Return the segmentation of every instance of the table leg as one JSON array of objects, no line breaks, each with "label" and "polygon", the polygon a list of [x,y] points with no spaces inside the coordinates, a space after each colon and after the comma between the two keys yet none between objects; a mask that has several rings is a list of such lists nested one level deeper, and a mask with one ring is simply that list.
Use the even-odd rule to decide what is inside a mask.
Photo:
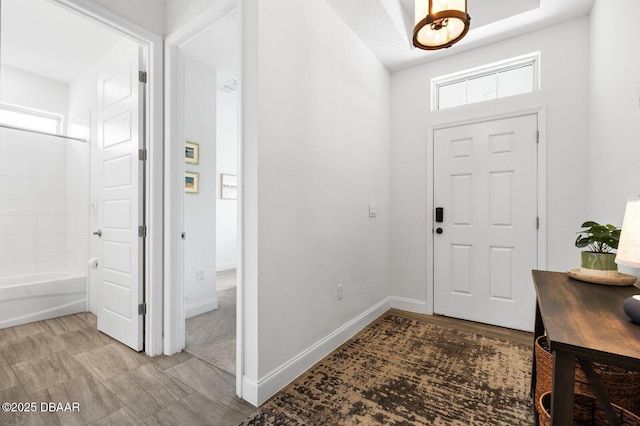
[{"label": "table leg", "polygon": [[574,398],[575,364],[577,359],[574,355],[559,351],[555,351],[554,355],[552,383],[551,408],[551,424],[557,426],[559,425],[564,426],[573,424]]},{"label": "table leg", "polygon": [[[534,330],[534,339],[532,359],[532,371],[531,384],[530,395],[535,398],[535,391],[537,376],[537,368],[535,352],[535,342],[538,338],[544,334],[544,326],[541,315],[538,302],[536,301],[535,317]],[[535,400],[534,403],[535,406]]]}]

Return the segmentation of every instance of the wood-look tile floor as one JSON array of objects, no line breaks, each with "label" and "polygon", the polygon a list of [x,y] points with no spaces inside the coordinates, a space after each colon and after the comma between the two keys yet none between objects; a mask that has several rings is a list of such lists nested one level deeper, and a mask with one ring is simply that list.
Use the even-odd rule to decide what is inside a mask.
[{"label": "wood-look tile floor", "polygon": [[[138,353],[97,331],[95,316],[87,312],[8,328],[0,329],[0,403],[35,403],[36,412],[11,412],[0,411],[0,425],[221,425],[237,425],[254,412],[255,408],[235,396],[235,377],[185,352],[171,356],[150,357],[142,353]],[[70,411],[53,411],[48,403],[69,404]]]}]

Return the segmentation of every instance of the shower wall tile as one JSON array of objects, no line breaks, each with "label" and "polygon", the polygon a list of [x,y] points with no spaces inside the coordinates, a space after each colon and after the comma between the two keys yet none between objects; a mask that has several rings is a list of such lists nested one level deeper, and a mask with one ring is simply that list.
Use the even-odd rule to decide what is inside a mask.
[{"label": "shower wall tile", "polygon": [[39,197],[38,208],[38,215],[67,215],[67,202],[66,198]]},{"label": "shower wall tile", "polygon": [[3,236],[0,240],[0,256],[21,255],[29,255],[35,258],[37,251],[37,235],[29,235],[27,236]]},{"label": "shower wall tile", "polygon": [[17,157],[24,157],[35,158],[38,150],[38,142],[36,141],[7,134],[3,132],[0,142],[0,155],[5,155]]},{"label": "shower wall tile", "polygon": [[0,155],[0,175],[6,176],[23,177],[36,177],[38,173],[37,165],[38,166],[37,160],[31,158]]},{"label": "shower wall tile", "polygon": [[76,216],[80,216],[87,215],[89,210],[89,200],[88,195],[84,197],[71,197],[67,199],[67,215]]},{"label": "shower wall tile", "polygon": [[66,234],[66,215],[60,215],[56,216],[52,215],[42,215],[38,216],[37,233],[41,235],[62,234]]},{"label": "shower wall tile", "polygon": [[29,254],[30,255],[14,255],[0,256],[0,271],[2,271],[2,276],[21,275],[34,273],[38,271],[37,266],[37,256]]},{"label": "shower wall tile", "polygon": [[53,141],[49,140],[40,142],[38,148],[38,154],[37,158],[44,159],[50,161],[54,161],[62,163],[66,163],[67,152],[67,148],[69,141],[60,139],[59,140]]},{"label": "shower wall tile", "polygon": [[0,216],[0,236],[34,235],[36,233],[37,225],[36,216]]},{"label": "shower wall tile", "polygon": [[40,159],[38,162],[38,169],[39,173],[37,177],[49,179],[66,180],[66,166],[64,162],[52,161]]},{"label": "shower wall tile", "polygon": [[53,197],[66,197],[67,193],[66,182],[58,180],[44,179],[38,179],[38,190],[37,194],[40,196]]},{"label": "shower wall tile", "polygon": [[89,215],[80,215],[78,216],[67,216],[67,233],[71,235],[75,234],[79,234],[84,236],[84,237],[88,242],[89,224]]},{"label": "shower wall tile", "polygon": [[61,252],[45,253],[39,253],[38,255],[37,264],[38,272],[48,272],[53,271],[62,270],[66,269],[66,251]]},{"label": "shower wall tile", "polygon": [[9,176],[4,176],[0,175],[0,197],[7,196],[31,196],[35,197],[37,194],[37,179],[33,178],[29,178]]},{"label": "shower wall tile", "polygon": [[49,253],[56,252],[67,252],[67,239],[65,234],[60,234],[58,235],[40,235],[37,237],[38,245],[37,244],[39,254]]},{"label": "shower wall tile", "polygon": [[0,205],[0,215],[37,215],[37,198],[25,196],[5,195],[7,196],[0,196],[2,202]]}]

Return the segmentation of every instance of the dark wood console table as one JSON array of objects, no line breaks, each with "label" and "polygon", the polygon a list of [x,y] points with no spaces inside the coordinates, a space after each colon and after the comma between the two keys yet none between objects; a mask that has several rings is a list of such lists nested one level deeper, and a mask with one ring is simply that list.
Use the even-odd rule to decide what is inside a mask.
[{"label": "dark wood console table", "polygon": [[[633,294],[640,294],[640,289],[633,287],[618,287],[587,283],[570,279],[566,273],[533,270],[532,274],[537,297],[534,339],[546,332],[554,358],[551,411],[553,425],[572,425],[573,413],[575,366],[577,360],[589,369],[589,361],[599,362],[632,370],[640,371],[640,325],[633,324],[626,316],[623,310],[623,301]],[[602,406],[610,408],[608,399],[595,377],[595,383],[590,376],[590,383]],[[532,389],[535,389],[536,369],[534,355],[532,374]]]}]

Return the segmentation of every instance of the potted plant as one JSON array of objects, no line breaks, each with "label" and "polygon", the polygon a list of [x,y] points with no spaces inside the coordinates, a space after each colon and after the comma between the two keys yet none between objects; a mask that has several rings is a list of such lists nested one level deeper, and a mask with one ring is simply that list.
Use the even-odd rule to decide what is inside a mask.
[{"label": "potted plant", "polygon": [[582,225],[583,230],[578,232],[578,236],[575,242],[575,247],[589,249],[581,252],[581,273],[604,278],[614,278],[618,276],[617,265],[615,262],[615,255],[612,251],[618,248],[619,241],[621,230],[615,226],[610,224],[604,225],[599,224],[593,221],[586,221]]}]

